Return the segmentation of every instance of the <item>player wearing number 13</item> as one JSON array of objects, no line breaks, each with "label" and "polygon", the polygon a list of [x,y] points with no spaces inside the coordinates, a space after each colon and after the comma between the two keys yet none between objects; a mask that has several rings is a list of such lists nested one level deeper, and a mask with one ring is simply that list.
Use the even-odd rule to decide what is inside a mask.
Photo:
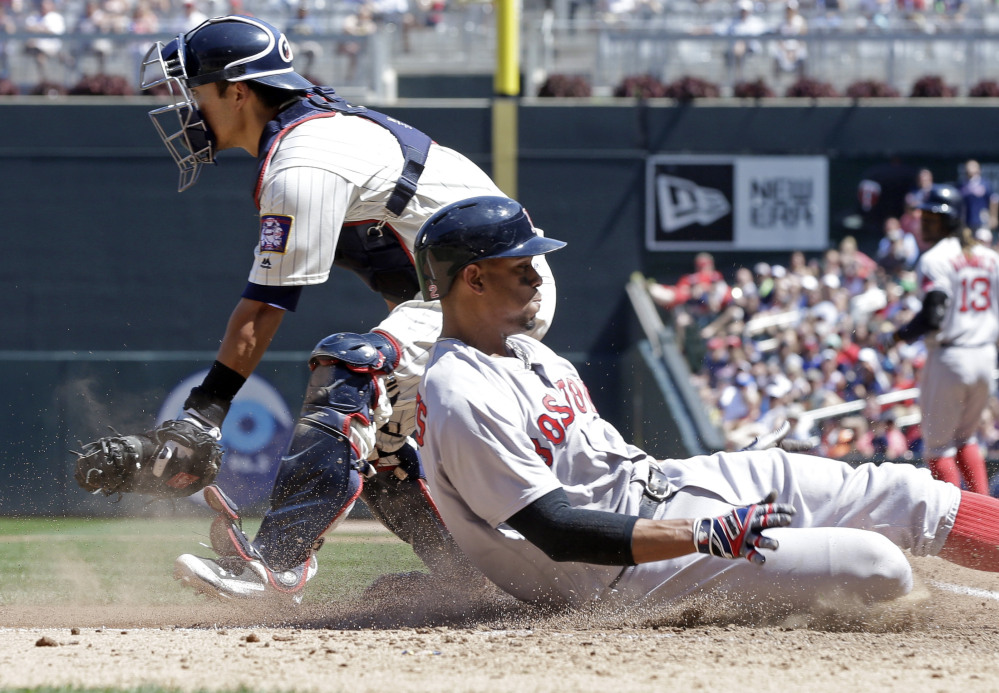
[{"label": "player wearing number 13", "polygon": [[920,204],[922,237],[933,246],[920,258],[917,270],[923,306],[914,319],[891,335],[891,340],[912,341],[924,335],[928,354],[921,376],[919,401],[922,412],[922,430],[928,464],[935,477],[961,486],[962,478],[969,489],[979,493],[989,493],[984,459],[973,436],[991,392],[997,360],[996,342],[999,337],[999,254],[977,242],[971,229],[964,226],[961,193],[953,185],[935,185]]}]

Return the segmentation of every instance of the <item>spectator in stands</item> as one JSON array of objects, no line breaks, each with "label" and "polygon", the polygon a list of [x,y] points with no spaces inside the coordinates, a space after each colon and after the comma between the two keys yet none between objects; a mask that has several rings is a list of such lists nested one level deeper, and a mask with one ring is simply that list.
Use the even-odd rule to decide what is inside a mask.
[{"label": "spectator in stands", "polygon": [[10,45],[5,38],[5,35],[17,33],[17,24],[13,15],[9,10],[5,3],[0,2],[0,79],[4,79],[8,77],[10,69]]},{"label": "spectator in stands", "polygon": [[[138,0],[133,8],[131,21],[129,25],[129,33],[134,36],[149,36],[159,32],[159,17],[153,10],[148,0]],[[147,40],[140,40],[129,45],[135,56],[134,61],[138,62],[148,51],[151,41]]]},{"label": "spectator in stands", "polygon": [[780,81],[784,75],[792,75],[796,78],[804,77],[807,54],[807,43],[795,37],[806,35],[808,28],[807,22],[800,12],[798,0],[787,0],[784,4],[784,15],[773,31],[783,38],[771,44],[774,57],[774,75],[776,80]]},{"label": "spectator in stands", "polygon": [[841,282],[847,291],[852,295],[859,293],[864,289],[867,278],[876,271],[877,265],[876,261],[858,248],[856,239],[852,236],[846,236],[840,241],[838,258],[840,269]]},{"label": "spectator in stands", "polygon": [[35,60],[40,82],[46,82],[50,80],[49,67],[50,62],[63,60],[63,43],[61,39],[55,38],[66,33],[67,27],[65,18],[62,13],[58,11],[54,0],[40,0],[37,11],[27,17],[25,23],[25,29],[28,33],[37,34],[42,38],[29,38],[24,45],[24,52]]},{"label": "spectator in stands", "polygon": [[876,421],[873,431],[872,443],[874,460],[881,461],[911,459],[912,455],[906,437],[897,424],[898,413],[895,408],[888,408]]},{"label": "spectator in stands", "polygon": [[848,401],[863,400],[873,396],[881,396],[890,390],[890,382],[884,372],[877,353],[873,348],[865,347],[859,350],[857,360],[846,372]]},{"label": "spectator in stands", "polygon": [[[297,4],[294,20],[287,26],[285,33],[291,43],[296,60],[302,60],[301,73],[308,78],[313,72],[315,61],[323,56],[323,47],[315,37],[320,32],[320,28],[310,13],[307,3],[303,0]],[[343,80],[347,82],[353,81],[357,65],[357,58],[360,48],[355,42],[351,50],[338,48],[337,52],[349,56],[348,70]],[[341,28],[345,33],[360,35],[358,28],[359,21],[356,12],[346,17]],[[370,6],[363,5],[366,9],[367,18],[371,28],[369,33],[374,33],[374,25],[370,18],[371,14]]]},{"label": "spectator in stands", "polygon": [[806,414],[803,405],[797,402],[792,402],[787,407],[786,414],[790,429],[787,435],[788,440],[801,442],[806,441],[817,441],[817,437],[813,434],[814,423]]},{"label": "spectator in stands", "polygon": [[902,270],[909,270],[914,268],[920,253],[917,241],[914,236],[903,229],[899,219],[890,216],[884,223],[884,235],[880,241],[875,256],[876,262],[882,269],[891,274],[895,274]]},{"label": "spectator in stands", "polygon": [[981,167],[977,161],[972,159],[965,162],[965,179],[960,189],[965,209],[965,222],[969,229],[976,230],[982,228],[994,230],[999,222],[999,196],[988,181],[982,176]]},{"label": "spectator in stands", "polygon": [[348,57],[348,68],[343,80],[348,83],[354,81],[359,63],[359,57],[367,45],[366,38],[374,34],[378,28],[374,18],[374,11],[370,2],[365,0],[356,6],[354,12],[345,17],[341,28],[344,33],[353,38],[342,41],[337,45],[337,53]]},{"label": "spectator in stands", "polygon": [[753,270],[754,276],[754,280],[757,285],[757,293],[762,304],[767,305],[771,302],[774,285],[774,280],[772,275],[771,266],[765,262],[760,262],[755,265]]},{"label": "spectator in stands", "polygon": [[146,35],[158,33],[160,24],[158,15],[155,13],[147,0],[139,0],[134,7],[129,32],[134,35]]},{"label": "spectator in stands", "polygon": [[762,53],[762,45],[757,37],[762,36],[767,30],[766,24],[760,17],[756,15],[753,0],[739,0],[735,3],[736,15],[732,20],[720,24],[715,31],[720,35],[728,36],[734,39],[729,45],[725,52],[725,61],[730,70],[734,81],[742,81],[744,77],[744,65],[747,57]]},{"label": "spectator in stands", "polygon": [[718,399],[718,403],[722,416],[722,423],[724,432],[729,435],[738,428],[754,422],[760,417],[760,394],[756,383],[751,374],[745,371],[740,371],[735,374],[732,382],[723,388]]},{"label": "spectator in stands", "polygon": [[196,0],[183,0],[182,9],[182,15],[179,20],[178,33],[189,31],[200,25],[208,19],[207,15],[199,9]]},{"label": "spectator in stands", "polygon": [[987,247],[994,247],[994,233],[990,230],[985,228],[981,228],[975,231],[975,237],[978,242]]},{"label": "spectator in stands", "polygon": [[[90,35],[114,33],[114,28],[111,23],[111,18],[98,0],[87,0],[83,12],[74,27],[75,34]],[[92,56],[95,60],[97,69],[96,73],[105,74],[107,58],[112,54],[114,47],[110,39],[104,38],[96,38],[90,41],[80,41],[75,44],[72,54],[73,66],[80,70],[80,63],[85,59]]]},{"label": "spectator in stands", "polygon": [[730,298],[730,290],[726,283],[724,276],[715,268],[713,255],[706,252],[699,252],[694,259],[695,271],[680,278],[675,285],[655,284],[650,287],[650,294],[655,302],[665,308],[672,308],[680,304],[690,301],[702,301],[711,293],[721,292]]},{"label": "spectator in stands", "polygon": [[842,17],[840,0],[815,0],[815,14],[812,24],[813,28],[820,32],[834,32],[840,30],[842,26]]},{"label": "spectator in stands", "polygon": [[[702,329],[708,327],[730,303],[732,299],[732,292],[723,275],[715,268],[713,256],[705,251],[696,255],[694,259],[695,272],[683,276],[673,285],[654,283],[648,287],[649,293],[655,303],[673,313],[674,323],[681,341],[685,341],[691,338],[709,338],[711,330],[702,334]],[[724,322],[742,318],[742,315],[730,314],[725,317]],[[693,333],[688,335],[687,328],[693,328]]]},{"label": "spectator in stands", "polygon": [[918,207],[930,192],[934,184],[934,178],[931,170],[927,168],[920,168],[917,174],[917,186],[907,193],[905,202],[913,207]]},{"label": "spectator in stands", "polygon": [[415,24],[415,20],[409,0],[372,0],[373,20],[380,27],[389,25],[401,34],[400,39],[403,52],[407,53],[411,52],[410,33]]},{"label": "spectator in stands", "polygon": [[892,4],[892,0],[859,0],[857,7],[858,11],[857,24],[858,31],[886,31],[889,27],[889,18],[893,9]]},{"label": "spectator in stands", "polygon": [[830,437],[834,437],[832,443],[828,445],[827,455],[832,458],[852,462],[861,462],[869,460],[874,452],[868,423],[866,419],[860,416],[849,416],[842,419],[837,426],[834,421],[830,433]]}]

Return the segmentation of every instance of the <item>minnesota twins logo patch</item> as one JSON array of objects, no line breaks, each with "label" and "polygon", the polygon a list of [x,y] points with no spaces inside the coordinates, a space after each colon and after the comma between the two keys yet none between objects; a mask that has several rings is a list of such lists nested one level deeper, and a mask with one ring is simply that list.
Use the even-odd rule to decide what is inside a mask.
[{"label": "minnesota twins logo patch", "polygon": [[294,217],[282,215],[262,215],[261,220],[259,251],[263,252],[286,253]]}]

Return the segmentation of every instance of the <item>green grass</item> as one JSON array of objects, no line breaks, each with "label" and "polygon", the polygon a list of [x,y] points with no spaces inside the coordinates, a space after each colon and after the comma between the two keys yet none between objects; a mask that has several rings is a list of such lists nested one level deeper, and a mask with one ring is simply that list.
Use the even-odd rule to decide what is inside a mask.
[{"label": "green grass", "polygon": [[[214,554],[198,542],[208,543],[209,519],[50,519],[40,518],[12,519],[0,518],[0,606],[166,605],[199,603],[201,599],[172,579],[173,560],[182,553],[210,556]],[[387,533],[373,535],[351,531],[350,521],[334,531],[319,555],[320,570],[306,594],[305,602],[324,602],[357,594],[380,574],[422,569],[422,564],[409,547]],[[259,520],[247,520],[243,527],[252,538],[259,524]]]}]

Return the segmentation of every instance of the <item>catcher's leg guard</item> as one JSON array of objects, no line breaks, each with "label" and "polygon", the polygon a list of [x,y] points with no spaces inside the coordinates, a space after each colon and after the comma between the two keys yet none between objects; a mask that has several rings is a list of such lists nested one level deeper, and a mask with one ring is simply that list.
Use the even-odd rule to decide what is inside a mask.
[{"label": "catcher's leg guard", "polygon": [[455,587],[466,585],[479,575],[460,549],[443,523],[426,483],[418,453],[414,447],[407,444],[392,454],[380,458],[375,468],[380,471],[364,480],[362,498],[375,516],[398,537],[412,546],[413,550],[435,576],[456,582]]},{"label": "catcher's leg guard", "polygon": [[385,335],[340,333],[326,338],[315,349],[310,359],[311,376],[302,410],[286,455],[282,458],[271,494],[271,505],[253,542],[273,570],[284,570],[302,564],[321,543],[321,537],[345,517],[360,492],[361,482],[357,471],[363,438],[374,436],[374,411],[379,399],[379,376],[390,372],[397,362],[398,349]]}]

